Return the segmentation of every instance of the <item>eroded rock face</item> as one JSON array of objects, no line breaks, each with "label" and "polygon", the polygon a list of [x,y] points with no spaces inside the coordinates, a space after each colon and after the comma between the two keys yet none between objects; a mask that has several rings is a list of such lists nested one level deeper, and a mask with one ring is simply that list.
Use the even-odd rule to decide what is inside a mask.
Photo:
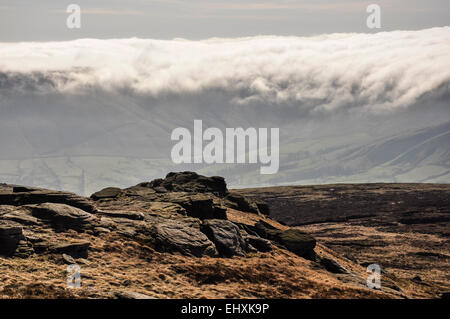
[{"label": "eroded rock face", "polygon": [[23,206],[30,210],[33,216],[42,220],[52,225],[55,229],[59,230],[70,229],[80,230],[87,227],[96,220],[95,219],[94,215],[77,208],[63,204],[47,203],[42,204],[30,205]]},{"label": "eroded rock face", "polygon": [[152,227],[152,231],[154,236],[156,246],[161,250],[166,251],[176,251],[185,255],[198,257],[205,256],[216,256],[218,253],[213,243],[208,238],[208,237],[199,230],[198,225],[191,225],[182,221],[169,220],[166,222],[158,224]]},{"label": "eroded rock face", "polygon": [[242,236],[238,226],[231,222],[226,220],[217,220],[214,219],[210,220],[206,220],[202,223],[201,228],[202,232],[206,234],[209,239],[216,245],[217,249],[221,255],[227,257],[231,257],[236,255],[243,256],[247,253],[248,249],[248,245]]}]

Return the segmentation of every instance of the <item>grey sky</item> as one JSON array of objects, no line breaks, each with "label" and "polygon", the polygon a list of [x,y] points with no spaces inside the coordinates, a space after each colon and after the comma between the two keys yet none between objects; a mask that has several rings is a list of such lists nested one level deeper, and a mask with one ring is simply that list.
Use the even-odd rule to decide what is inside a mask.
[{"label": "grey sky", "polygon": [[[338,32],[369,32],[399,30],[414,30],[448,25],[450,20],[450,0],[368,0],[288,0],[284,1],[266,0],[192,0],[188,1],[172,0],[70,0],[66,1],[56,0],[0,0],[0,42],[68,40],[79,38],[126,38],[131,37],[169,39],[175,38],[202,39],[212,37],[235,37],[267,34],[304,36],[316,34]],[[366,6],[372,3],[380,4],[382,11],[382,29],[369,30],[366,26]],[[80,5],[82,9],[82,29],[67,29],[66,24],[66,7],[72,3]]]}]

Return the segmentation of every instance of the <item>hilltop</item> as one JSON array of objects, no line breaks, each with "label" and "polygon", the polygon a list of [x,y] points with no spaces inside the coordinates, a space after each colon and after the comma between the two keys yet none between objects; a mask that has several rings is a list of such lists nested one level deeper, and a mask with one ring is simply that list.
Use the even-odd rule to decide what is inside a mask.
[{"label": "hilltop", "polygon": [[[125,189],[111,187],[98,191],[88,198],[65,192],[16,185],[0,184],[0,298],[398,298],[439,297],[442,287],[417,285],[413,280],[407,280],[390,271],[384,271],[381,289],[373,290],[366,287],[366,267],[328,243],[313,229],[301,229],[276,222],[280,212],[273,211],[274,205],[236,191],[228,190],[224,178],[216,176],[206,177],[192,172],[168,173],[165,178],[142,183]],[[81,288],[70,288],[67,284],[67,267],[70,263],[79,265],[81,272]]]}]

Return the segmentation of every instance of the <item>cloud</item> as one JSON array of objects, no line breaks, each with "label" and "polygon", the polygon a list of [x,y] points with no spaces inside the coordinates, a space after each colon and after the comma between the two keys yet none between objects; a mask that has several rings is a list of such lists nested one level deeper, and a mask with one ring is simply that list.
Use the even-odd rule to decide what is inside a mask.
[{"label": "cloud", "polygon": [[115,92],[123,90],[156,99],[169,95],[200,95],[218,91],[230,104],[240,106],[261,104],[276,107],[294,107],[303,111],[325,113],[352,109],[373,112],[382,112],[409,107],[423,100],[448,98],[450,85],[450,26],[416,31],[397,31],[372,34],[335,34],[306,37],[263,36],[231,39],[211,39],[200,41],[177,39],[168,41],[145,39],[114,39],[108,40],[84,39],[67,42],[23,43],[0,43],[0,95],[12,95],[29,91],[40,94],[55,93],[67,93],[86,94],[99,90]]}]

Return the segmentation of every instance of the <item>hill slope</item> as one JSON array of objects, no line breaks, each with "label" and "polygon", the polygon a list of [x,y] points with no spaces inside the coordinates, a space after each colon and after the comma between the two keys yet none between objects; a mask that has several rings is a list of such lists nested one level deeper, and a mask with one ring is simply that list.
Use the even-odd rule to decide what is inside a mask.
[{"label": "hill slope", "polygon": [[[228,191],[222,177],[206,177],[190,172],[168,174],[165,178],[139,184],[126,189],[112,188],[104,189],[87,198],[69,193],[2,184],[0,190],[0,272],[0,297],[5,298],[88,298],[337,298],[377,298],[438,297],[440,292],[435,286],[425,287],[408,280],[399,279],[391,272],[383,274],[383,284],[380,290],[369,289],[366,285],[366,268],[328,247],[307,233],[282,225],[266,216],[268,207],[263,203],[250,201],[237,193]],[[78,264],[81,268],[81,287],[77,289],[68,288],[66,264]]]}]

